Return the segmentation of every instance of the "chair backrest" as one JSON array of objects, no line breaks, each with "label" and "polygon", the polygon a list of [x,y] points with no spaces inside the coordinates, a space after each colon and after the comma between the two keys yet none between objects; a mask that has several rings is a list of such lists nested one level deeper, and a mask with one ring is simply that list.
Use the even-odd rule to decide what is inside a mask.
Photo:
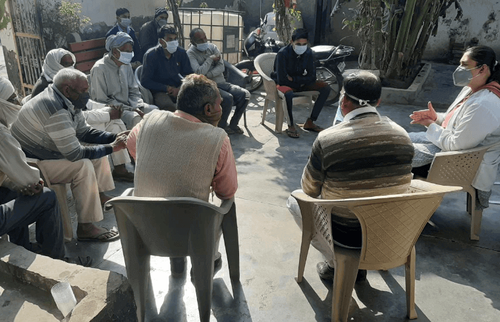
[{"label": "chair backrest", "polygon": [[450,185],[454,185],[464,187],[470,187],[475,177],[481,163],[486,152],[491,146],[484,146],[471,149],[459,151],[441,152],[436,154],[433,161],[427,177],[427,181],[439,184]]},{"label": "chair backrest", "polygon": [[276,100],[278,97],[276,86],[276,84],[270,76],[273,71],[274,65],[274,61],[276,57],[276,53],[263,53],[256,57],[254,61],[254,65],[257,71],[262,77],[264,86],[268,99]]},{"label": "chair backrest", "polygon": [[407,192],[403,194],[358,198],[331,200],[314,199],[302,194],[294,192],[293,196],[297,199],[302,213],[304,227],[310,227],[323,237],[333,248],[331,221],[331,212],[335,213],[335,208],[343,208],[344,214],[346,208],[359,219],[362,230],[362,247],[360,259],[360,269],[390,269],[404,264],[426,223],[440,204],[445,193],[462,190],[458,187],[442,186],[419,180],[413,180]]},{"label": "chair backrest", "polygon": [[140,240],[149,254],[160,256],[178,257],[212,253],[218,228],[221,224],[224,215],[220,212],[220,208],[198,199],[194,198],[157,198],[126,196],[113,198],[110,202],[114,208],[122,243],[125,251],[129,240]]},{"label": "chair backrest", "polygon": [[152,93],[146,88],[142,86],[140,81],[142,73],[143,68],[142,64],[135,69],[134,76],[137,83],[143,99],[145,103],[152,104],[155,102],[154,101]]},{"label": "chair backrest", "polygon": [[80,42],[70,43],[69,45],[69,49],[75,56],[76,60],[75,64],[75,68],[85,73],[89,72],[97,60],[101,59],[106,52],[105,47],[105,38],[99,38],[97,39],[93,39]]}]

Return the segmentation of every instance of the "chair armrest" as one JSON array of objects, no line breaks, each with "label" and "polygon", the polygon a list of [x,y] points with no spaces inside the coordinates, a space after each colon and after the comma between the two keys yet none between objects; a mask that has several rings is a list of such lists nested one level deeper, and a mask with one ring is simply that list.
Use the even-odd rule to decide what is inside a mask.
[{"label": "chair armrest", "polygon": [[128,196],[134,196],[134,188],[129,188],[127,189],[123,192],[121,196],[125,197]]},{"label": "chair armrest", "polygon": [[233,197],[230,199],[223,200],[220,207],[218,207],[221,214],[227,214],[230,210],[234,203],[234,197]]}]

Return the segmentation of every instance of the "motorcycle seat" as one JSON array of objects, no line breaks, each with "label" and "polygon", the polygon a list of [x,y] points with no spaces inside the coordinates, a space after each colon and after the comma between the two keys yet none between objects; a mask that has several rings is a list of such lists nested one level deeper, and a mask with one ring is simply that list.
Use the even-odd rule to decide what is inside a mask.
[{"label": "motorcycle seat", "polygon": [[333,52],[336,48],[336,46],[326,45],[320,45],[312,47],[311,48],[313,52],[313,55],[316,60],[320,60],[327,59]]}]

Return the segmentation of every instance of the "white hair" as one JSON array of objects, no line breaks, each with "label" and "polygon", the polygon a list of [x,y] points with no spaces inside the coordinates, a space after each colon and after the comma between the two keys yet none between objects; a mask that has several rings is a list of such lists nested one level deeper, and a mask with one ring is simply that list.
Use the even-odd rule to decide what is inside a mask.
[{"label": "white hair", "polygon": [[64,85],[70,83],[72,83],[80,79],[87,81],[87,76],[82,72],[76,69],[64,68],[59,71],[58,71],[53,80],[54,86],[56,86],[59,90]]}]

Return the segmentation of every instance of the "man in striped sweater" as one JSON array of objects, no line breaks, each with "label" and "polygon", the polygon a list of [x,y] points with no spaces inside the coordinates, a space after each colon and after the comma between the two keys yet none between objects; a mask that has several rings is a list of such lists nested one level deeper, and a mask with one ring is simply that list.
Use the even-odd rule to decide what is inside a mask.
[{"label": "man in striped sweater", "polygon": [[110,198],[102,193],[115,188],[107,159],[107,155],[125,148],[126,132],[115,134],[93,129],[86,122],[82,112],[89,98],[87,76],[76,69],[62,69],[55,75],[53,84],[49,85],[45,90],[23,106],[16,121],[12,125],[11,130],[12,134],[19,142],[28,157],[39,159],[46,169],[48,178],[52,184],[70,183],[75,200],[78,219],[77,235],[79,240],[111,241],[119,237],[118,232],[107,230],[93,224],[103,219],[102,204]]},{"label": "man in striped sweater", "polygon": [[[381,85],[378,77],[366,71],[362,71],[355,74],[351,74],[345,78],[339,102],[344,121],[320,133],[314,143],[310,157],[302,176],[302,188],[307,195],[324,199],[364,197],[400,193],[406,192],[412,180],[411,166],[414,150],[410,138],[404,129],[386,117],[380,116],[375,107],[380,103]],[[361,226],[353,214],[336,211],[332,215],[332,236],[335,244],[354,248],[361,248]],[[315,238],[313,244],[325,257],[327,261],[318,263],[317,268],[319,276],[324,279],[332,280],[334,275],[333,267],[333,255],[331,246],[322,242],[321,238]],[[366,279],[366,271],[359,271],[357,281]]]}]

